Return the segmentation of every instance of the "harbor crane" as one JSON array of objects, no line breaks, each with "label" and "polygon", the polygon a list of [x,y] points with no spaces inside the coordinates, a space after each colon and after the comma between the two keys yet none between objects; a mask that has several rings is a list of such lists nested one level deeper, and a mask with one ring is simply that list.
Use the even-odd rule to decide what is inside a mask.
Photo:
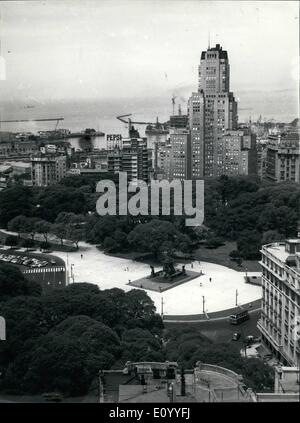
[{"label": "harbor crane", "polygon": [[0,126],[1,128],[1,123],[11,123],[28,122],[47,122],[52,121],[56,122],[55,130],[57,130],[57,129],[59,122],[64,120],[64,118],[63,117],[59,117],[57,118],[49,118],[31,119],[27,119],[9,120],[0,120]]},{"label": "harbor crane", "polygon": [[172,100],[172,107],[173,115],[174,117],[175,109],[175,101],[177,97],[177,95],[176,97],[173,93]]},{"label": "harbor crane", "polygon": [[[132,125],[134,124],[139,125],[159,125],[158,117],[155,123],[153,122],[136,121],[132,121],[130,117],[128,117],[133,115],[131,114],[124,114],[126,115],[117,116],[117,119],[129,126],[128,127],[129,131],[132,129]],[[127,118],[127,120],[125,119],[123,118]]]}]

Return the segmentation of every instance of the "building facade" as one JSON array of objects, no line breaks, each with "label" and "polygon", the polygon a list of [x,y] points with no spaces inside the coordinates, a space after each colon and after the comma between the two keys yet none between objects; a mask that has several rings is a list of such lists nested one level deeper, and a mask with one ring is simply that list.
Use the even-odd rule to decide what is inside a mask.
[{"label": "building facade", "polygon": [[295,182],[300,183],[300,152],[299,133],[288,133],[286,134],[270,135],[266,149],[266,171],[265,176],[267,180],[274,182],[292,181]]},{"label": "building facade", "polygon": [[220,168],[222,174],[230,176],[245,175],[257,175],[257,160],[256,139],[256,135],[242,130],[237,130],[235,131],[228,131],[223,135],[222,146],[222,154]]},{"label": "building facade", "polygon": [[150,178],[151,160],[151,151],[147,147],[147,138],[140,138],[138,133],[135,131],[130,138],[122,138],[122,148],[117,147],[108,152],[107,160],[108,168],[108,172],[116,173],[123,172],[127,172],[128,181],[142,180],[148,182]]},{"label": "building facade", "polygon": [[205,160],[204,151],[204,140],[205,110],[204,106],[205,102],[203,91],[199,93],[193,93],[188,102],[188,106],[189,126],[191,133],[191,171],[193,179],[199,179],[204,177],[204,164]]},{"label": "building facade", "polygon": [[[193,160],[197,161],[199,170],[195,173],[194,177],[198,177],[197,173],[203,173],[203,177],[209,177],[220,176],[222,173],[223,136],[226,130],[233,130],[237,128],[237,104],[233,94],[230,90],[230,79],[229,64],[227,52],[223,50],[218,43],[216,46],[207,50],[202,52],[199,69],[198,106],[196,101],[197,97],[194,93],[189,101],[189,117],[190,127],[193,133],[192,138],[192,154]],[[201,139],[201,125],[202,127],[202,142]]]},{"label": "building facade", "polygon": [[19,158],[28,157],[38,151],[39,147],[37,141],[26,139],[28,140],[13,140],[0,142],[0,159],[15,158]]},{"label": "building facade", "polygon": [[178,179],[180,180],[191,179],[191,135],[189,129],[179,128],[170,128],[170,141],[169,145],[165,148],[164,168],[164,172],[165,178],[169,180]]},{"label": "building facade", "polygon": [[262,265],[262,311],[261,318],[257,324],[262,336],[262,340],[271,350],[280,361],[289,366],[298,366],[300,358],[300,344],[295,329],[297,325],[296,322],[300,317],[300,238],[295,239],[291,239],[281,242],[264,245],[261,250],[262,254],[261,267]]},{"label": "building facade", "polygon": [[44,155],[40,154],[31,159],[32,170],[31,171],[32,178],[32,182],[34,186],[47,186],[52,185],[57,183],[66,176],[67,169],[66,156]]}]

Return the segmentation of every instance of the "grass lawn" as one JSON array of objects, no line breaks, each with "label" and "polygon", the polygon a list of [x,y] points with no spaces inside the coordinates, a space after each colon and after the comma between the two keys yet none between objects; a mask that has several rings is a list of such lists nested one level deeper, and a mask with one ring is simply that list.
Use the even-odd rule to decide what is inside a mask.
[{"label": "grass lawn", "polygon": [[236,249],[236,242],[227,242],[223,245],[215,249],[209,249],[204,246],[202,246],[194,251],[195,260],[198,260],[207,262],[211,262],[225,266],[233,269],[237,271],[245,271],[246,269],[251,272],[257,272],[261,271],[261,267],[257,261],[246,260],[242,262],[241,266],[238,266],[236,262],[232,261],[229,256],[230,252]]}]

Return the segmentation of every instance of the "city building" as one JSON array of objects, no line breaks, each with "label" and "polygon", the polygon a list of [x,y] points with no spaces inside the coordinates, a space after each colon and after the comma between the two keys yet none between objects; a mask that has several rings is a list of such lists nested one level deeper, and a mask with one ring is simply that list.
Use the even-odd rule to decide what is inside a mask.
[{"label": "city building", "polygon": [[223,151],[222,138],[226,130],[235,130],[237,127],[237,104],[233,94],[230,90],[230,83],[229,64],[227,52],[218,43],[216,46],[201,53],[201,57],[199,69],[199,76],[198,97],[194,92],[189,100],[189,118],[190,128],[192,132],[192,160],[197,161],[198,165],[194,173],[194,177],[209,177],[220,176],[222,173],[222,159]]},{"label": "city building", "polygon": [[31,174],[31,163],[28,161],[6,161],[3,163],[12,167],[12,176],[25,176],[23,175],[30,176]]},{"label": "city building", "polygon": [[188,115],[183,115],[181,111],[181,109],[179,106],[178,115],[174,115],[170,116],[170,128],[182,128],[187,129],[188,127]]},{"label": "city building", "polygon": [[295,239],[289,239],[284,242],[279,242],[268,244],[263,246],[261,251],[262,255],[262,259],[260,263],[262,267],[262,309],[261,318],[258,323],[258,328],[261,333],[263,342],[284,365],[293,366],[298,366],[300,361],[300,348],[299,337],[295,330],[300,318],[300,238]]},{"label": "city building", "polygon": [[220,167],[222,174],[230,176],[245,175],[257,175],[257,160],[256,139],[256,135],[244,130],[236,130],[234,131],[228,131],[223,135],[222,150],[222,163]]},{"label": "city building", "polygon": [[10,179],[12,171],[12,166],[3,164],[0,164],[0,190],[2,190],[7,187],[9,179]]},{"label": "city building", "polygon": [[170,142],[168,146],[165,150],[164,166],[164,170],[165,178],[169,180],[178,179],[180,180],[191,179],[191,137],[189,129],[179,128],[170,128]]},{"label": "city building", "polygon": [[10,132],[4,131],[0,131],[0,143],[9,142],[11,142],[14,138],[14,134]]},{"label": "city building", "polygon": [[120,134],[107,134],[106,139],[106,147],[108,151],[113,150],[117,148],[122,149],[122,135]]},{"label": "city building", "polygon": [[62,155],[47,155],[39,154],[32,157],[31,160],[32,169],[31,173],[32,177],[32,182],[34,186],[46,186],[58,183],[62,179],[66,176],[67,166],[66,156]]},{"label": "city building", "polygon": [[267,147],[268,141],[265,139],[260,139],[258,140],[257,141],[256,147],[257,153],[257,174],[260,179],[263,180],[266,178],[266,172],[267,152]]},{"label": "city building", "polygon": [[108,152],[107,163],[108,172],[116,173],[123,172],[127,172],[128,181],[142,180],[146,182],[150,181],[151,157],[151,152],[147,147],[147,138],[141,138],[136,130],[133,127],[130,131],[130,138],[122,138],[122,148],[117,147]]},{"label": "city building", "polygon": [[193,179],[199,179],[204,177],[204,162],[205,158],[204,151],[204,130],[205,120],[204,118],[205,114],[204,103],[205,101],[203,91],[198,93],[193,93],[188,102],[188,106],[189,126],[191,133],[191,171]]},{"label": "city building", "polygon": [[38,151],[38,145],[36,141],[27,139],[23,140],[13,140],[0,142],[0,158],[6,159],[10,158],[14,159],[21,158],[26,158]]},{"label": "city building", "polygon": [[24,185],[25,185],[24,181],[31,181],[31,163],[27,162],[17,161],[4,161],[0,166],[0,189],[6,188],[7,186],[12,185],[17,181],[23,180]]},{"label": "city building", "polygon": [[292,181],[300,183],[300,152],[299,133],[295,132],[291,133],[272,135],[268,136],[268,143],[266,149],[266,171],[265,175],[266,179],[273,182]]}]

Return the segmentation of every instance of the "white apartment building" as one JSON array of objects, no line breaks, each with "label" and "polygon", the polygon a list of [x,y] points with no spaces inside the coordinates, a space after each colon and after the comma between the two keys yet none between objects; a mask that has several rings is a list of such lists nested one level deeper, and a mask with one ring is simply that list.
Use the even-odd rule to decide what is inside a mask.
[{"label": "white apartment building", "polygon": [[262,340],[267,346],[283,364],[290,366],[297,366],[300,361],[300,349],[299,336],[297,336],[297,327],[296,320],[300,315],[300,238],[295,239],[289,239],[284,242],[272,243],[263,246],[261,251],[262,255],[262,259],[260,263],[262,267],[262,288],[263,292],[262,303],[262,311],[261,318],[258,323],[258,328],[262,335]]}]

